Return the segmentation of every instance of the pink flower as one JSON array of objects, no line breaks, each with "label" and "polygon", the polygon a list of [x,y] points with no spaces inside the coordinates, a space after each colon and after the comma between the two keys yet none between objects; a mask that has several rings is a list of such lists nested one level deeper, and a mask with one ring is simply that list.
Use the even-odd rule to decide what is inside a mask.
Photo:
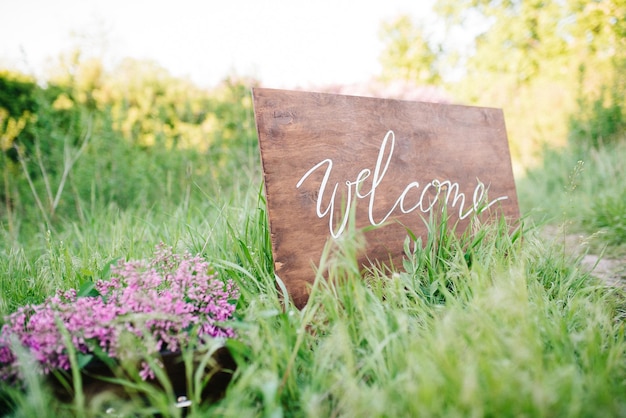
[{"label": "pink flower", "polygon": [[[94,286],[99,296],[78,297],[75,289],[59,292],[40,305],[22,307],[6,318],[0,336],[0,378],[13,380],[20,377],[18,360],[13,351],[12,341],[16,341],[31,352],[45,374],[55,369],[68,369],[70,365],[67,348],[60,326],[69,334],[74,350],[83,353],[103,352],[111,358],[117,358],[124,352],[120,339],[126,332],[154,345],[146,347],[148,352],[155,353],[163,350],[178,351],[190,338],[197,337],[202,341],[214,338],[236,338],[234,330],[222,324],[232,318],[235,308],[231,301],[238,299],[239,293],[232,280],[222,281],[203,258],[186,253],[181,255],[174,254],[171,248],[161,244],[156,247],[153,259],[149,261],[129,261],[120,263],[112,268],[112,276],[107,280],[98,280]],[[143,361],[141,376],[146,378],[155,375]]]}]

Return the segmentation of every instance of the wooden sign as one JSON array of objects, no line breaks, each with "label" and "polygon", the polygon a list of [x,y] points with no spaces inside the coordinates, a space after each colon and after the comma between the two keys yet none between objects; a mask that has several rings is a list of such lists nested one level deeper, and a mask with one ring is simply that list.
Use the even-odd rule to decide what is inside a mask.
[{"label": "wooden sign", "polygon": [[483,216],[503,215],[513,220],[520,218],[503,114],[499,109],[382,99],[330,94],[256,88],[252,90],[262,160],[275,271],[285,284],[296,306],[305,306],[320,258],[327,240],[339,239],[347,230],[350,213],[354,213],[356,228],[370,227],[365,234],[367,248],[360,262],[401,260],[408,228],[417,236],[425,237],[427,233],[425,222],[431,212],[446,209],[452,223],[460,221],[461,226],[476,214]]}]

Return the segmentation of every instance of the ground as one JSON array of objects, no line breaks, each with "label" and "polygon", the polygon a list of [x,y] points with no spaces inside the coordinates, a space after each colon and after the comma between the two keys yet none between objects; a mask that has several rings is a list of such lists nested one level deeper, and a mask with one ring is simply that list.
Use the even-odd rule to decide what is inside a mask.
[{"label": "ground", "polygon": [[542,230],[542,235],[550,239],[556,240],[564,245],[565,251],[569,254],[573,254],[582,257],[581,262],[582,266],[590,272],[592,276],[602,280],[612,286],[620,286],[626,288],[626,256],[622,255],[609,255],[597,254],[598,250],[594,247],[589,245],[591,237],[581,234],[576,234],[564,232],[562,227],[546,226]]}]

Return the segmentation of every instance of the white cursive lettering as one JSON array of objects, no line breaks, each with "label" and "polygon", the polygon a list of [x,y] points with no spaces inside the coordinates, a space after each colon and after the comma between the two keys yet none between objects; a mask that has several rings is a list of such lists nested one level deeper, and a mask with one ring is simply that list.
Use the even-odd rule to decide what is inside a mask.
[{"label": "white cursive lettering", "polygon": [[[464,193],[460,192],[460,187],[458,183],[447,180],[440,181],[435,179],[425,185],[420,193],[420,184],[417,180],[408,184],[393,205],[380,220],[375,220],[374,215],[376,204],[376,193],[391,164],[395,143],[395,135],[393,131],[389,130],[382,141],[373,172],[367,168],[361,169],[354,181],[346,180],[347,192],[344,210],[338,223],[334,221],[337,193],[340,184],[336,182],[330,195],[328,206],[322,208],[324,198],[333,167],[333,161],[328,158],[321,161],[309,169],[296,184],[296,188],[300,188],[311,174],[325,166],[325,170],[316,200],[316,214],[320,219],[327,216],[330,234],[334,238],[338,238],[346,228],[353,199],[364,199],[369,198],[368,207],[368,218],[371,225],[376,226],[382,225],[397,209],[405,215],[418,210],[424,213],[430,212],[440,200],[446,206],[458,209],[459,219],[465,219],[473,213],[481,213],[500,201],[508,199],[508,196],[500,196],[493,200],[486,202],[486,186],[478,180],[472,198],[471,206],[466,209],[466,198]],[[365,193],[361,190],[365,181],[372,175],[371,189]],[[419,194],[419,198],[414,201],[411,207],[410,194]]]}]

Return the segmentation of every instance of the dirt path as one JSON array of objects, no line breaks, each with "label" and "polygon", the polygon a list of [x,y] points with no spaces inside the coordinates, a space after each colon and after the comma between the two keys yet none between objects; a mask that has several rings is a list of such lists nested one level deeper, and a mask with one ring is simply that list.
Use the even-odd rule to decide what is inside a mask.
[{"label": "dirt path", "polygon": [[[611,286],[620,286],[626,288],[626,258],[618,258],[600,257],[599,255],[590,253],[584,255],[581,261],[582,266],[590,272],[592,276],[602,280]],[[586,243],[589,239],[583,235],[565,234],[557,227],[551,226],[547,226],[542,229],[542,235],[549,239],[563,242],[566,252],[573,254],[580,255],[584,253],[586,248]]]}]

